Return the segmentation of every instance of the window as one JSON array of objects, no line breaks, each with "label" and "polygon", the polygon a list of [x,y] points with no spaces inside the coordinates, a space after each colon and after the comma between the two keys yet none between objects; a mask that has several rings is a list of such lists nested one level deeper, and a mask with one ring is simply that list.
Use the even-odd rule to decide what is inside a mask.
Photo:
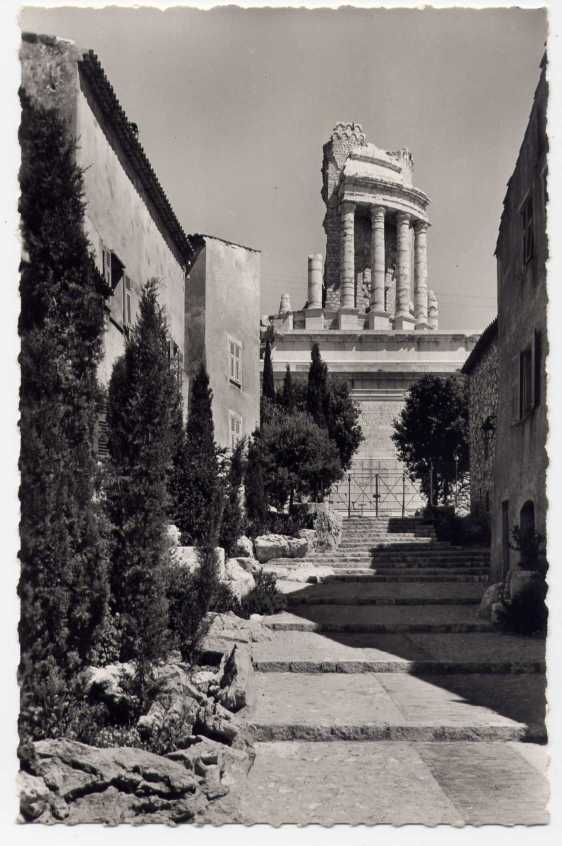
[{"label": "window", "polygon": [[235,412],[229,411],[229,427],[231,448],[234,449],[242,437],[243,435],[243,424],[242,417]]},{"label": "window", "polygon": [[523,254],[523,264],[526,265],[531,261],[534,255],[534,243],[533,220],[533,206],[532,197],[530,194],[525,201],[521,209],[522,238]]},{"label": "window", "polygon": [[181,389],[183,382],[183,352],[175,342],[170,338],[168,341],[168,359],[170,364],[170,368],[176,379],[178,385]]},{"label": "window", "polygon": [[504,574],[508,572],[510,565],[510,537],[509,514],[509,500],[504,500],[502,503],[502,547],[503,569]]},{"label": "window", "polygon": [[231,337],[228,338],[229,362],[229,380],[240,386],[242,385],[242,345]]},{"label": "window", "polygon": [[129,328],[132,324],[132,292],[133,292],[131,279],[126,275],[124,275],[123,292],[123,326]]},{"label": "window", "polygon": [[532,377],[533,373],[532,366],[532,349],[529,347],[520,354],[519,361],[520,365],[519,388],[519,418],[522,419],[533,407]]},{"label": "window", "polygon": [[102,274],[106,283],[108,287],[112,290],[112,272],[111,251],[102,245]]}]

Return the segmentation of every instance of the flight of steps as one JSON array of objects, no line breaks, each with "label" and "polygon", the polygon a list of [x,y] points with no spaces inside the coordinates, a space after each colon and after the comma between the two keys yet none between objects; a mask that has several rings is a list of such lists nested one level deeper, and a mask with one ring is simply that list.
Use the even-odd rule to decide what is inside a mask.
[{"label": "flight of steps", "polygon": [[[542,774],[546,762],[540,743],[544,741],[545,678],[544,641],[501,634],[477,617],[478,606],[488,578],[488,550],[459,548],[436,540],[431,528],[414,519],[351,518],[344,521],[342,543],[333,553],[309,555],[306,560],[274,561],[266,568],[282,573],[278,584],[288,597],[288,610],[263,619],[272,636],[253,645],[253,661],[256,672],[256,700],[249,717],[258,755],[239,805],[241,823],[370,823],[529,824],[545,822],[548,787]],[[286,579],[288,570],[318,568],[305,582]]]}]

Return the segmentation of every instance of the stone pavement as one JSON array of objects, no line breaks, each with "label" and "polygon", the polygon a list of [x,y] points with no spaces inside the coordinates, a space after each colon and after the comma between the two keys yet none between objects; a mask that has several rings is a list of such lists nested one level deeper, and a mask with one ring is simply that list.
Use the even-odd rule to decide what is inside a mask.
[{"label": "stone pavement", "polygon": [[[290,611],[266,619],[273,631],[272,639],[255,645],[254,662],[257,673],[257,701],[250,717],[257,753],[255,765],[237,801],[237,821],[249,824],[421,823],[429,825],[540,824],[547,822],[548,783],[546,779],[544,641],[495,633],[477,617],[478,602],[486,582],[473,576],[473,553],[464,556],[454,549],[455,568],[452,572],[442,543],[424,559],[433,544],[417,537],[411,522],[392,521],[401,535],[398,543],[381,521],[348,521],[344,530],[343,556],[351,545],[374,546],[370,573],[363,555],[341,579],[336,553],[331,555],[332,575],[327,575],[321,557],[317,563],[322,576],[312,584],[293,582],[286,564],[283,586],[289,597]],[[420,550],[415,567],[402,568],[398,550],[403,543],[408,556],[416,541]],[[385,580],[376,579],[377,553],[393,551],[384,563]],[[429,567],[435,581],[426,580]]]}]

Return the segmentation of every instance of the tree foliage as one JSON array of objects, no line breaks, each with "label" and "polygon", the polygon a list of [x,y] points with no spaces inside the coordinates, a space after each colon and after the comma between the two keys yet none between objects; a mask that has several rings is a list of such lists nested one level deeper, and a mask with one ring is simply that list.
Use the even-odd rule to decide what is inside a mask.
[{"label": "tree foliage", "polygon": [[212,394],[206,369],[203,363],[194,377],[192,385],[185,439],[181,454],[178,485],[181,492],[175,515],[175,520],[181,532],[183,543],[190,545],[216,545],[220,528],[223,502],[219,474],[218,450],[214,438],[214,427],[212,411]]},{"label": "tree foliage", "polygon": [[244,461],[245,442],[242,438],[232,451],[229,462],[229,466],[224,495],[224,507],[221,524],[220,545],[224,548],[227,557],[231,556],[236,541],[243,534],[245,522],[241,498],[245,459]]},{"label": "tree foliage", "polygon": [[268,337],[265,344],[263,371],[262,396],[270,401],[274,402],[276,398],[271,352],[271,343]]},{"label": "tree foliage", "polygon": [[122,625],[122,659],[134,658],[144,667],[165,652],[167,632],[166,567],[167,548],[165,534],[169,511],[169,481],[175,444],[177,385],[168,361],[168,334],[164,313],[158,302],[156,281],[152,280],[144,288],[140,302],[139,316],[128,340],[125,353],[115,364],[109,386],[108,405],[109,448],[111,463],[107,500],[114,531],[112,562],[112,604],[114,613],[119,614]]},{"label": "tree foliage", "polygon": [[267,528],[268,506],[265,489],[264,473],[263,447],[259,429],[253,435],[249,443],[244,480],[246,512],[249,532],[252,536],[256,536],[264,532]]},{"label": "tree foliage", "polygon": [[21,348],[20,431],[21,572],[18,592],[22,601],[20,622],[22,709],[37,702],[35,693],[42,666],[50,676],[74,672],[88,657],[105,615],[108,595],[107,551],[97,490],[95,446],[96,413],[99,396],[96,373],[102,352],[106,287],[96,268],[83,228],[84,214],[81,173],[75,162],[75,149],[57,112],[35,105],[22,93],[20,196],[21,230],[25,254],[20,277],[21,312],[19,322]]},{"label": "tree foliage", "polygon": [[321,427],[328,427],[329,405],[328,378],[328,372],[327,365],[322,360],[318,343],[314,343],[311,352],[311,364],[309,369],[307,389],[307,411],[317,425]]},{"label": "tree foliage", "polygon": [[330,380],[328,384],[328,398],[327,402],[328,412],[328,431],[338,450],[342,470],[348,470],[351,465],[352,459],[364,438],[359,421],[360,413],[358,405],[352,400],[347,382],[341,380],[333,382]]},{"label": "tree foliage", "polygon": [[[394,421],[394,432],[392,436],[399,456],[406,466],[411,479],[419,481],[423,492],[429,498],[431,485],[434,503],[449,503],[456,476],[461,477],[468,471],[469,463],[468,428],[468,408],[466,384],[462,378],[454,376],[444,378],[427,374],[412,385],[398,419]],[[430,482],[430,471],[432,467],[432,482]]]},{"label": "tree foliage", "polygon": [[341,467],[336,446],[329,436],[327,431],[316,424],[308,414],[297,412],[291,415],[278,416],[262,428],[261,439],[264,486],[266,496],[277,508],[282,508],[289,502],[290,507],[293,503],[295,496],[321,498],[327,490],[341,475]]}]

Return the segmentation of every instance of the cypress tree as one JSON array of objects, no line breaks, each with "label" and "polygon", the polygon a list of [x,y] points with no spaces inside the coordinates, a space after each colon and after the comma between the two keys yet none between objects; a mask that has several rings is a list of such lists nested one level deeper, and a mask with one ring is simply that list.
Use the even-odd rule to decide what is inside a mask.
[{"label": "cypress tree", "polygon": [[216,544],[222,514],[222,500],[219,482],[219,470],[212,412],[212,391],[209,384],[209,378],[203,363],[193,380],[183,453],[181,461],[180,480],[179,484],[181,493],[176,513],[176,522],[182,534],[183,542],[190,545]]},{"label": "cypress tree", "polygon": [[329,399],[327,366],[322,360],[318,344],[314,342],[311,352],[311,364],[309,369],[307,391],[307,410],[316,424],[323,428],[328,427],[329,417]]},{"label": "cypress tree", "polygon": [[241,501],[241,487],[244,475],[244,455],[245,443],[241,439],[231,453],[226,489],[225,500],[220,537],[220,544],[225,550],[226,556],[230,557],[235,543],[243,532],[244,526],[244,516]]},{"label": "cypress tree", "polygon": [[274,403],[276,399],[271,353],[271,344],[269,338],[268,338],[265,345],[262,390],[262,397]]},{"label": "cypress tree", "polygon": [[108,590],[106,549],[96,485],[95,429],[99,391],[96,374],[102,351],[106,286],[96,269],[84,229],[82,174],[76,164],[75,148],[57,112],[34,104],[22,93],[20,196],[21,230],[26,257],[21,266],[19,331],[21,340],[20,432],[21,573],[18,591],[21,599],[20,636],[21,652],[22,714],[29,705],[37,705],[36,693],[40,676],[72,673],[87,660],[106,613]]},{"label": "cypress tree", "polygon": [[168,613],[165,581],[166,547],[165,532],[169,511],[168,488],[174,445],[173,428],[177,386],[169,367],[167,328],[163,310],[158,303],[156,282],[152,280],[145,287],[141,297],[139,318],[132,331],[125,353],[114,365],[108,395],[109,447],[113,476],[108,486],[108,506],[115,529],[112,562],[112,604],[122,623],[122,659],[137,659],[142,674],[150,662],[162,656],[166,650]]},{"label": "cypress tree", "polygon": [[248,448],[245,475],[245,492],[246,512],[250,534],[255,537],[267,529],[268,507],[268,502],[266,497],[263,473],[263,463],[261,439],[259,430],[255,430]]},{"label": "cypress tree", "polygon": [[296,406],[296,400],[294,388],[293,386],[291,373],[289,365],[287,365],[282,388],[281,395],[281,404],[287,412],[292,414],[295,410]]}]

